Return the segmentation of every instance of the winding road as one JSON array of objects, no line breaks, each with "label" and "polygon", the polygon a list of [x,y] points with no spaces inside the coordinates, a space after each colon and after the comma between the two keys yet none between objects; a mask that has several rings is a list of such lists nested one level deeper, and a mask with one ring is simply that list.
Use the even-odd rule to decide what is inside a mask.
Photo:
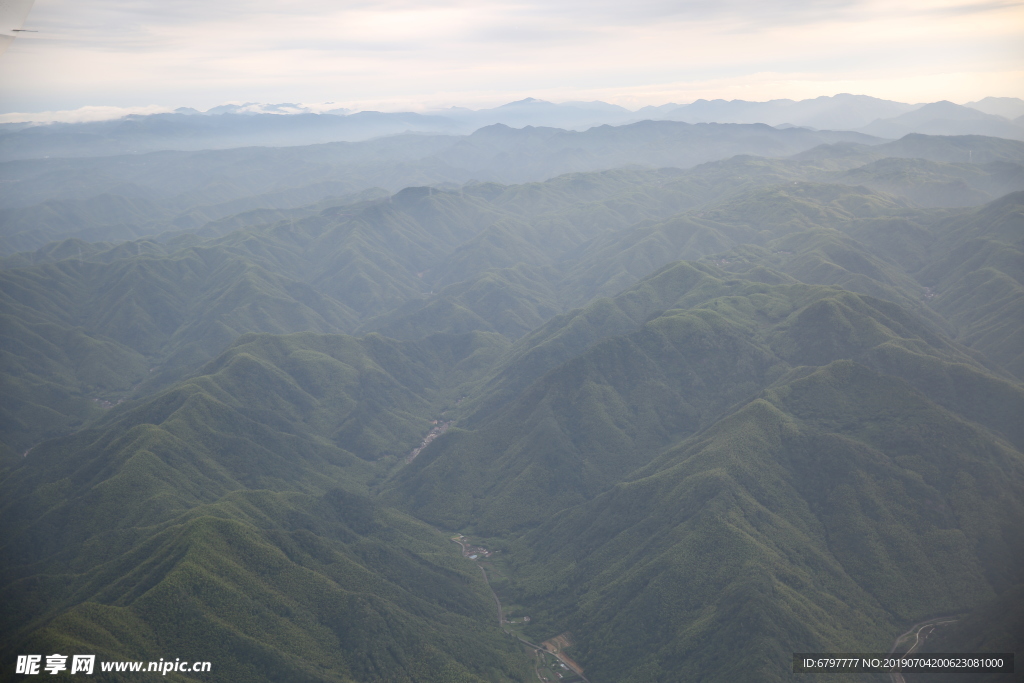
[{"label": "winding road", "polygon": [[[551,654],[546,648],[523,638],[506,627],[503,610],[500,600],[490,583],[486,570],[482,564],[478,564],[484,579],[486,586],[491,593],[497,607],[498,619],[498,625],[504,632],[515,637],[518,641],[540,653]],[[462,541],[453,537],[451,540],[461,546],[463,557],[469,558],[470,552]],[[579,672],[574,672],[586,683],[590,683],[588,679]],[[543,680],[540,675],[535,664],[535,672],[539,679]]]},{"label": "winding road", "polygon": [[[957,619],[951,616],[945,616],[932,618],[918,623],[896,638],[889,652],[891,654],[895,653],[902,640],[910,635],[914,635],[914,643],[904,654],[911,655],[937,627],[952,623],[956,623]],[[891,683],[905,683],[905,679],[899,671],[890,671]],[[921,632],[927,628],[931,629],[922,637]]]}]

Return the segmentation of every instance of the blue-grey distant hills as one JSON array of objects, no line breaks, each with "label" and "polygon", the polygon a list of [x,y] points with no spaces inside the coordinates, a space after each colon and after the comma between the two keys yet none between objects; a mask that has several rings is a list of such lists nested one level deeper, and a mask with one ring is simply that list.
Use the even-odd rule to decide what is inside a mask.
[{"label": "blue-grey distant hills", "polygon": [[642,109],[638,112],[652,117],[696,123],[702,122],[763,123],[775,126],[784,125],[809,127],[821,129],[848,130],[862,127],[878,119],[894,117],[914,110],[918,105],[900,103],[862,95],[840,94],[830,97],[825,96],[801,101],[781,99],[764,102],[756,102],[740,100],[708,100],[700,99],[690,104],[669,109],[667,105]]},{"label": "blue-grey distant hills", "polygon": [[1024,100],[1012,97],[987,97],[977,101],[968,103],[967,102],[966,106],[984,113],[1002,116],[1009,119],[1018,119],[1024,115]]},{"label": "blue-grey distant hills", "polygon": [[292,115],[265,113],[251,114],[234,112],[206,115],[181,112],[147,115],[131,115],[116,120],[81,123],[58,123],[27,127],[17,124],[0,127],[0,159],[44,158],[52,156],[73,157],[142,153],[165,150],[225,149],[252,146],[288,146],[341,141],[356,141],[409,132],[426,132],[448,134],[470,132],[461,124],[448,118],[411,113],[386,113],[369,111],[346,115],[301,113]]},{"label": "blue-grey distant hills", "polygon": [[891,118],[877,120],[866,126],[857,129],[863,132],[885,138],[898,138],[910,133],[922,133],[932,135],[985,135],[1013,139],[1024,139],[1024,127],[1002,116],[988,114],[973,108],[959,105],[946,101],[940,101],[926,105]]},{"label": "blue-grey distant hills", "polygon": [[[677,122],[644,122],[620,127],[603,126],[583,132],[546,128],[486,127],[469,136],[401,135],[360,142],[342,142],[296,147],[260,147],[199,151],[170,151],[91,158],[17,160],[0,163],[0,255],[38,249],[47,243],[72,237],[88,241],[123,240],[166,232],[198,230],[206,237],[238,229],[249,223],[288,219],[287,212],[323,202],[319,208],[372,198],[410,186],[460,186],[467,182],[537,182],[563,173],[597,171],[620,166],[689,168],[739,155],[794,156],[798,163],[821,164],[823,174],[798,177],[867,186],[907,197],[923,207],[975,206],[1024,187],[1024,143],[991,137],[910,135],[889,143],[857,133],[780,129],[758,124],[689,124]],[[758,178],[757,165],[743,171],[743,177]]]},{"label": "blue-grey distant hills", "polygon": [[650,120],[702,123],[765,124],[775,127],[860,132],[892,140],[913,132],[935,135],[981,135],[1024,140],[1024,127],[1016,118],[1024,114],[1024,99],[991,97],[963,106],[947,102],[908,104],[859,95],[840,94],[799,101],[783,99],[760,102],[737,100],[700,100],[684,105],[672,103],[633,110],[599,101],[555,103],[529,98],[488,109],[474,110],[458,107],[430,112],[354,112],[339,107],[318,113],[295,103],[222,105],[203,112],[183,107],[172,113],[128,116],[116,120],[84,123],[0,124],[0,160],[58,157],[103,156],[169,150],[225,149],[252,146],[293,146],[345,141],[354,142],[405,133],[465,135],[496,123],[513,128],[540,127],[582,131],[601,126],[619,126]]},{"label": "blue-grey distant hills", "polygon": [[[278,198],[251,206],[230,204],[203,219],[217,218],[251,208],[288,208],[312,203],[330,195],[340,195],[375,187],[396,191],[406,186],[477,181],[516,182],[540,181],[567,172],[592,171],[630,165],[685,168],[739,154],[786,157],[823,144],[847,143],[868,146],[882,141],[860,133],[778,129],[761,124],[693,124],[665,121],[647,121],[624,126],[601,126],[582,132],[540,127],[513,128],[497,123],[466,136],[411,134],[365,141],[289,147],[249,147],[238,149],[193,151],[168,151],[89,158],[22,159],[0,162],[0,208],[24,207],[50,200],[77,201],[108,193],[138,201],[173,202],[177,211],[200,205],[221,204],[273,192]],[[35,220],[33,234],[45,233],[46,221]]]},{"label": "blue-grey distant hills", "polygon": [[533,98],[527,98],[493,108],[477,110],[456,107],[432,113],[462,122],[474,129],[499,123],[512,127],[541,126],[581,130],[600,125],[613,125],[629,123],[650,118],[661,119],[630,110],[620,106],[599,101],[584,102],[572,101],[558,104]]}]

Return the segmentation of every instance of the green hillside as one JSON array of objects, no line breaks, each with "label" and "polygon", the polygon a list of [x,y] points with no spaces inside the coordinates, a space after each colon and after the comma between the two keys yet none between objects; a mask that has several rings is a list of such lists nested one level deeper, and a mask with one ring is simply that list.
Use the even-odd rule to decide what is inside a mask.
[{"label": "green hillside", "polygon": [[[380,470],[364,459],[392,462],[412,448],[444,405],[438,377],[466,358],[439,359],[427,343],[418,347],[371,335],[362,339],[306,334],[246,336],[197,376],[135,407],[116,409],[92,429],[42,445],[4,476],[3,546],[11,559],[4,574],[6,647],[85,650],[123,658],[147,658],[162,647],[191,659],[219,658],[213,680],[262,680],[274,671],[301,680],[524,680],[522,659],[492,624],[490,596],[444,535],[367,498],[367,485]],[[470,356],[480,344],[461,343]]]},{"label": "green hillside", "polygon": [[141,384],[165,384],[200,366],[245,332],[335,331],[350,326],[355,315],[342,305],[297,282],[273,274],[251,262],[199,248],[167,258],[139,257],[119,260],[108,265],[71,259],[32,268],[0,271],[0,310],[6,322],[3,328],[5,362],[0,376],[8,389],[2,417],[8,425],[2,441],[19,453],[46,436],[81,424],[82,420],[95,415],[95,402],[114,403],[133,396]]},{"label": "green hillside", "polygon": [[[623,325],[629,321],[621,312],[639,292],[629,291],[611,302],[599,301],[565,322],[549,341],[534,345],[529,356],[515,360],[479,407],[464,420],[477,430],[451,432],[399,474],[387,499],[434,523],[496,536],[534,525],[561,510],[590,498],[650,460],[660,448],[706,428],[786,373],[802,366],[824,366],[838,359],[852,359],[900,378],[932,396],[934,401],[986,426],[1021,448],[1024,436],[1015,418],[1024,408],[1022,387],[994,376],[968,354],[895,305],[835,288],[730,281],[706,276],[704,290],[719,289],[702,302],[689,291],[690,305],[654,317],[630,334],[603,339],[539,377],[510,402],[507,395],[529,378],[515,372],[525,364],[534,373],[543,373],[543,363],[554,354],[571,352],[561,339],[587,333],[585,321],[607,308],[619,313]],[[688,268],[669,268],[656,278],[692,279]]]},{"label": "green hillside", "polygon": [[[586,132],[492,127],[467,137],[401,136],[354,144],[141,155],[93,160],[56,159],[0,163],[0,539],[0,680],[12,680],[14,655],[35,652],[95,653],[105,660],[209,659],[212,673],[179,681],[526,681],[551,676],[534,647],[555,637],[589,681],[790,681],[793,651],[884,652],[913,624],[937,615],[955,615],[927,644],[957,649],[1015,648],[1024,555],[1024,397],[1021,143],[976,136],[914,136],[874,146],[804,129],[649,123]],[[623,166],[638,161],[690,168]]]},{"label": "green hillside", "polygon": [[574,510],[559,515],[523,537],[511,553],[523,577],[520,586],[538,628],[571,628],[581,646],[577,654],[598,680],[676,680],[699,676],[707,680],[788,680],[792,651],[886,651],[899,626],[936,613],[958,612],[989,598],[1017,578],[1021,555],[1021,454],[932,403],[905,384],[848,361],[840,361],[778,385],[711,428],[671,448],[645,471]]},{"label": "green hillside", "polygon": [[1024,358],[1020,322],[1024,317],[1024,252],[1024,232],[1021,228],[1021,217],[1024,213],[1024,193],[1018,192],[1009,195],[979,210],[962,221],[950,221],[947,228],[951,234],[944,240],[950,245],[943,257],[921,269],[918,278],[934,297],[930,304],[956,326],[958,338],[968,345],[981,351],[1018,377],[1024,377]]}]

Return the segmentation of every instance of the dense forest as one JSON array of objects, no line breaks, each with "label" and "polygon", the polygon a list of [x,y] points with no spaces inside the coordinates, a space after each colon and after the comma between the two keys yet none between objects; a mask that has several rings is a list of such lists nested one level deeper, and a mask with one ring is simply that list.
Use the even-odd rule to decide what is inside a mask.
[{"label": "dense forest", "polygon": [[[652,121],[578,131],[493,125],[464,136],[411,134],[354,142],[0,162],[0,531],[3,680],[11,679],[18,654],[96,654],[100,660],[187,659],[213,662],[209,674],[168,674],[177,681],[502,682],[538,680],[536,644],[566,633],[567,653],[590,682],[889,680],[888,676],[792,674],[793,652],[886,652],[911,625],[942,614],[956,618],[926,644],[938,652],[1022,652],[1024,547],[1024,142],[991,137],[908,135],[899,139],[761,125]],[[488,552],[468,559],[457,534]],[[97,673],[98,680],[132,680],[133,674]]]}]

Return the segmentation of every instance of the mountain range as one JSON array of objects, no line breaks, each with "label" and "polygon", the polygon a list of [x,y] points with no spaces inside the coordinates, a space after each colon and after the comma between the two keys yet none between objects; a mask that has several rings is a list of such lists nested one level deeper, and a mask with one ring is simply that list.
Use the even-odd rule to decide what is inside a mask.
[{"label": "mountain range", "polygon": [[458,107],[426,112],[351,111],[343,108],[305,107],[294,103],[222,105],[204,112],[182,107],[172,113],[127,116],[109,121],[37,125],[30,122],[0,124],[0,160],[133,154],[165,150],[197,150],[233,148],[257,145],[288,146],[344,141],[353,142],[410,132],[461,136],[497,124],[514,128],[537,127],[582,131],[601,126],[618,126],[645,121],[675,121],[689,123],[764,124],[777,127],[861,132],[891,140],[912,133],[939,135],[982,135],[1024,140],[1024,101],[1017,98],[988,98],[962,106],[945,101],[928,104],[907,104],[860,95],[842,94],[798,101],[784,99],[761,102],[700,99],[685,105],[671,103],[634,110],[598,101],[554,103],[528,98],[493,108],[476,110]]},{"label": "mountain range", "polygon": [[[752,123],[664,120],[574,130],[493,124],[468,135],[401,135],[362,142],[4,161],[0,166],[0,387],[0,579],[3,680],[13,680],[16,654],[96,654],[101,661],[151,661],[169,657],[212,662],[209,674],[171,673],[177,681],[557,681],[827,681],[830,676],[792,673],[793,652],[887,652],[911,625],[942,614],[951,620],[924,643],[932,651],[1019,651],[1024,559],[1024,142],[995,136],[907,134],[898,139]],[[177,120],[311,116],[231,112]],[[928,110],[892,111],[892,121]],[[822,102],[789,111],[825,111]]]}]

